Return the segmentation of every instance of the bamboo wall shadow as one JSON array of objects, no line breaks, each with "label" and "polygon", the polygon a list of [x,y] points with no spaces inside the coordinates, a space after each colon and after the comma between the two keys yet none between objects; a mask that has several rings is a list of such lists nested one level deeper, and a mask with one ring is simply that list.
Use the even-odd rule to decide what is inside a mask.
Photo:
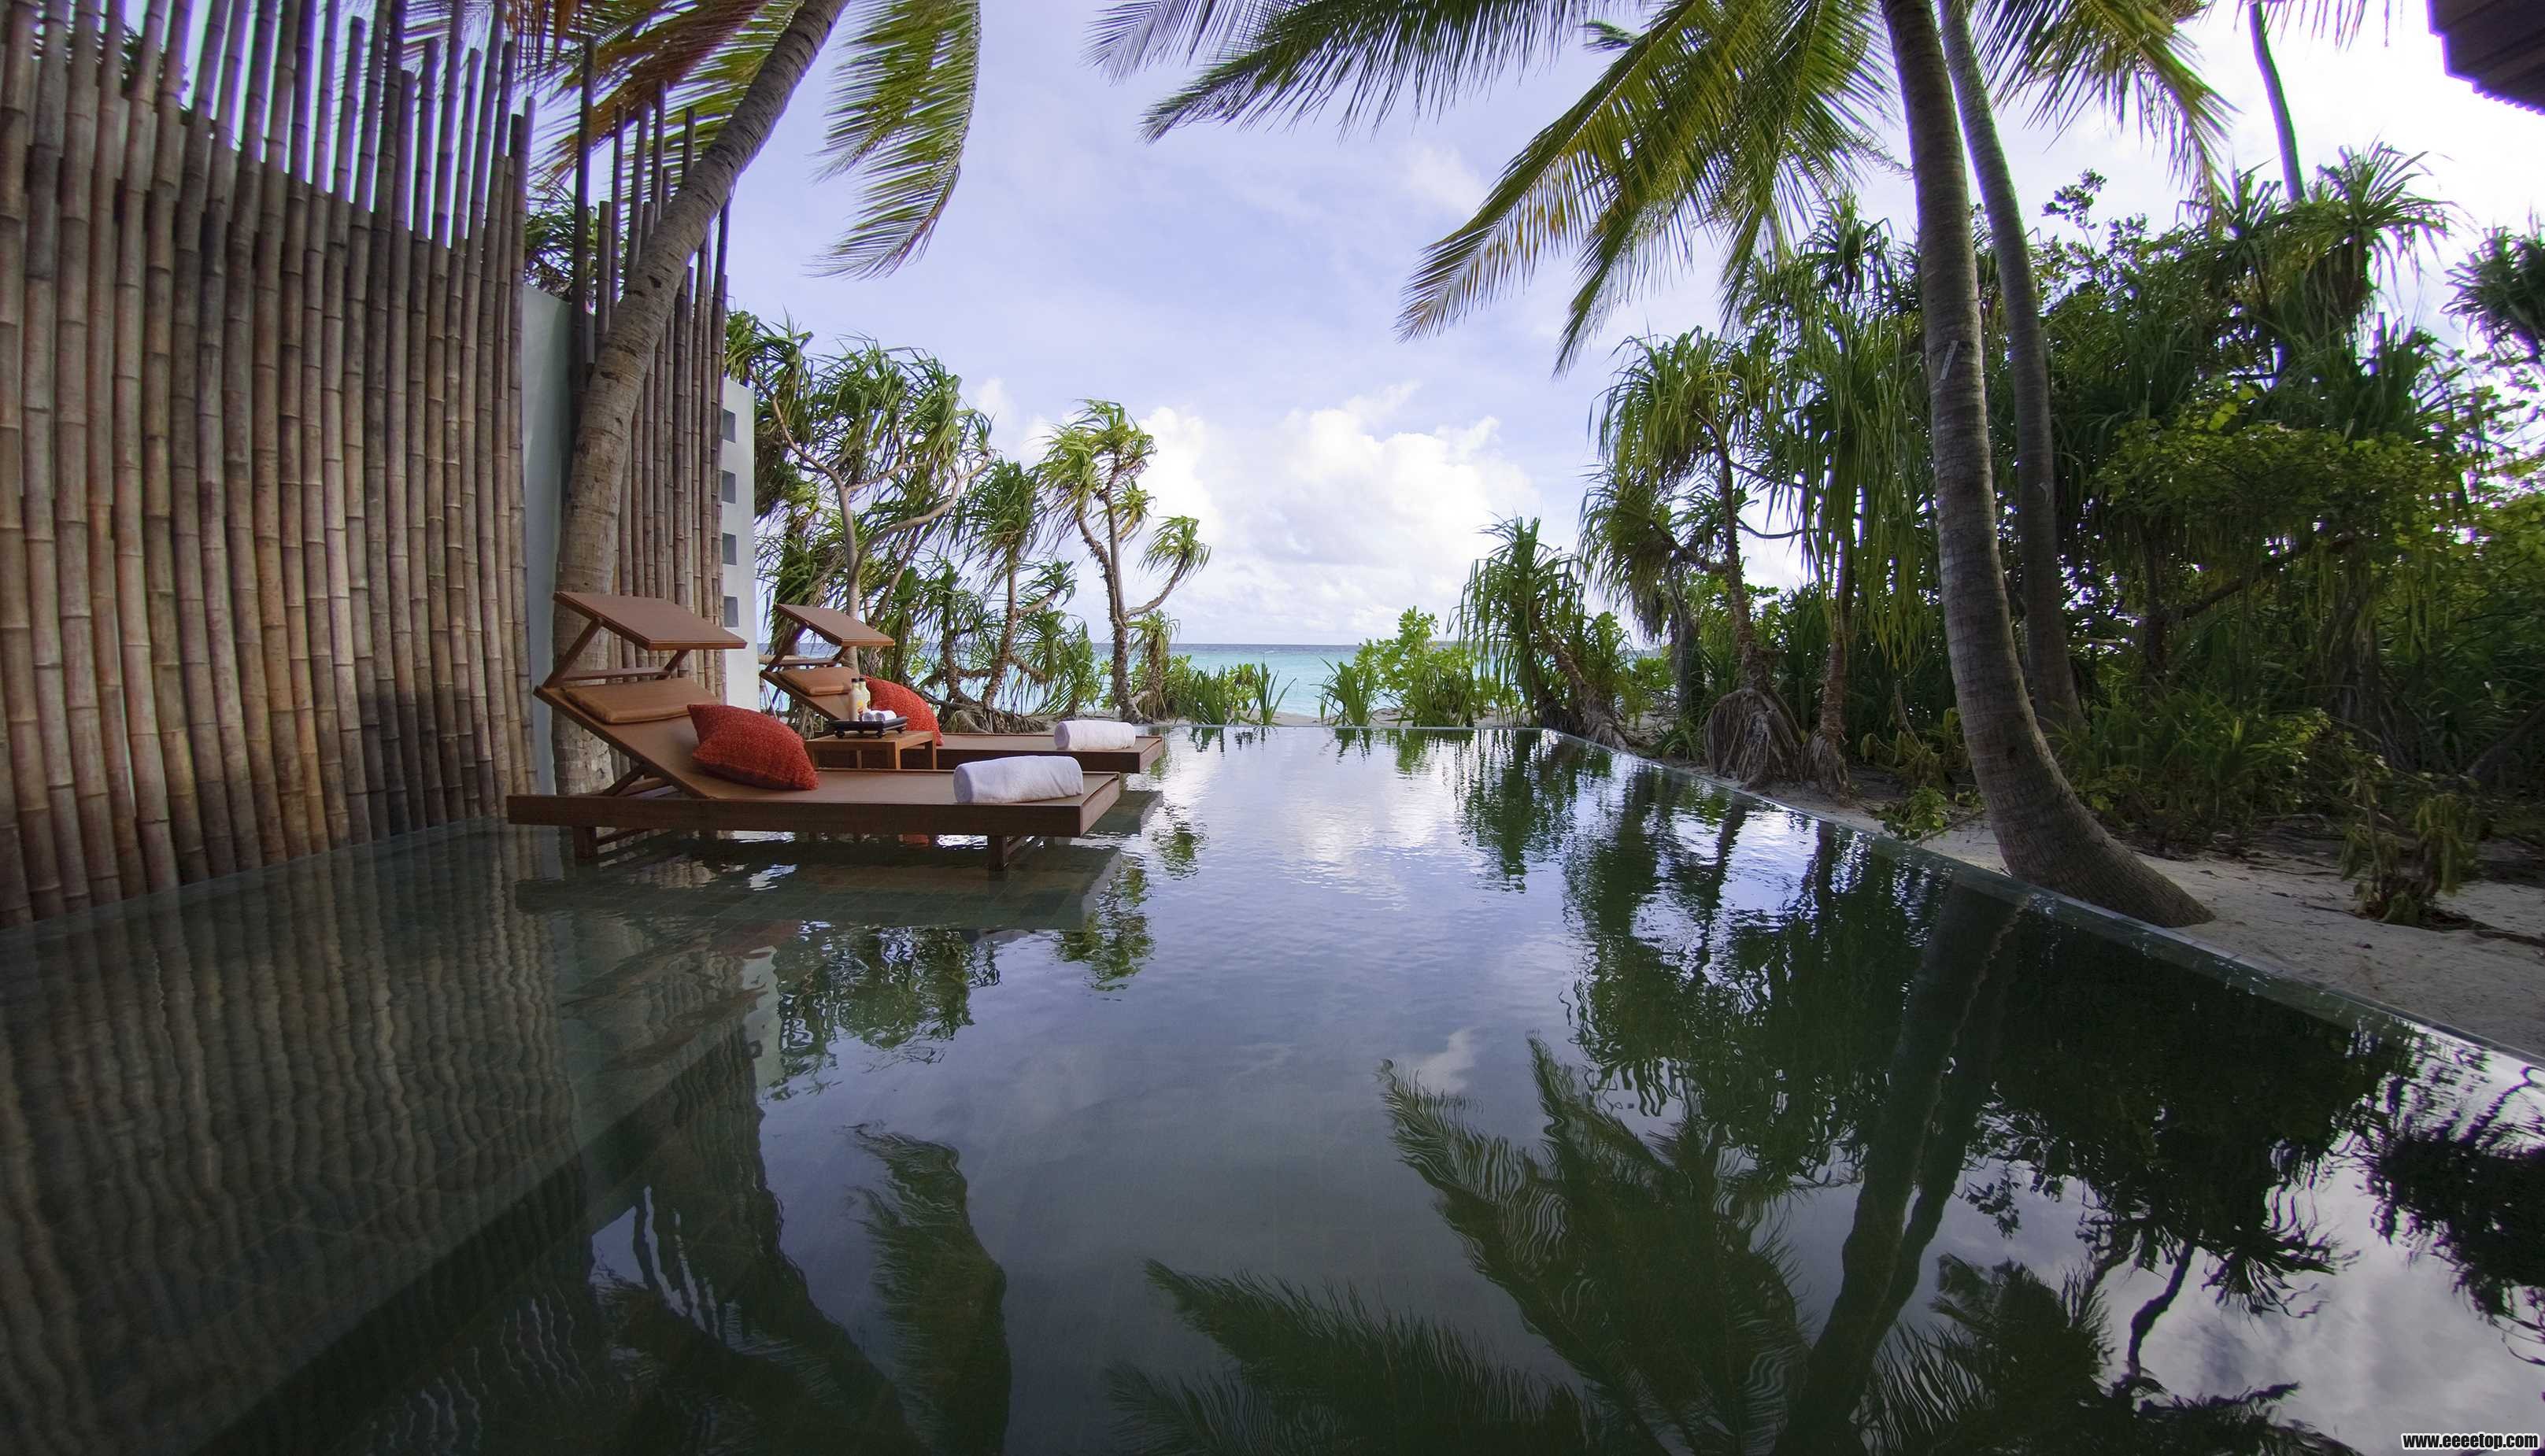
[{"label": "bamboo wall shadow", "polygon": [[[498,32],[409,34],[406,7],[332,0],[148,0],[138,11],[94,0],[0,0],[0,926],[367,840],[489,813],[531,779],[526,630],[546,625],[524,599],[523,389],[581,382],[524,380],[520,347],[531,122],[520,47]],[[621,582],[700,607],[717,600],[715,454],[723,319],[721,245],[694,262],[683,308],[657,355],[631,471]],[[578,370],[687,144],[688,127],[657,111],[629,121],[634,160],[610,167],[599,269],[577,266]]]}]

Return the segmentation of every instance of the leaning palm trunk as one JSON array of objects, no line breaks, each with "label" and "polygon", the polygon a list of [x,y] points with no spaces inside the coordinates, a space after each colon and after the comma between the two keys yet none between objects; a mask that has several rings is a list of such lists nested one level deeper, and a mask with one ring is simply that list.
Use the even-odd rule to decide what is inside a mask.
[{"label": "leaning palm trunk", "polygon": [[2034,719],[2017,662],[1997,548],[1997,506],[1991,476],[1976,262],[1967,233],[1968,199],[1949,74],[1932,9],[1921,0],[1881,0],[1900,77],[1917,195],[1926,362],[1929,380],[1940,586],[1951,671],[1973,770],[2010,870],[2027,880],[2156,924],[2179,927],[2209,918],[2205,908],[2119,844],[2085,808],[2059,770]]},{"label": "leaning palm trunk", "polygon": [[[584,388],[560,528],[556,586],[563,590],[613,590],[628,431],[652,356],[664,336],[690,260],[700,248],[745,167],[755,158],[827,40],[847,0],[805,0],[772,47],[742,99],[695,167],[685,172],[678,192],[657,215],[610,316]],[[559,789],[587,788],[598,768],[595,754],[561,717],[554,726]],[[555,624],[557,653],[568,651],[577,627],[569,614],[558,614]]]},{"label": "leaning palm trunk", "polygon": [[2016,523],[2022,568],[2024,664],[2036,713],[2050,728],[2065,729],[2076,726],[2082,715],[2070,663],[2059,540],[2059,518],[2046,341],[2023,215],[1971,38],[1967,0],[1947,0],[1942,40],[1950,66],[1965,139],[1982,195],[1998,264],[2016,427]]},{"label": "leaning palm trunk", "polygon": [[2280,74],[2268,39],[2263,0],[2247,0],[2248,19],[2256,61],[2264,84],[2267,102],[2274,123],[2287,199],[2292,204],[2304,200],[2306,193],[2291,114]]}]

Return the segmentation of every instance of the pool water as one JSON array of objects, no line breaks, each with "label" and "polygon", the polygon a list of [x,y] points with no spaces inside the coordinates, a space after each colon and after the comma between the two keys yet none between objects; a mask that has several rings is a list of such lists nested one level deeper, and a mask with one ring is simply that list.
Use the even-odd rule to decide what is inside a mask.
[{"label": "pool water", "polygon": [[2229,1451],[2300,1434],[2381,1451],[2403,1430],[2538,1428],[2545,1404],[2545,1090],[2529,1061],[2309,994],[1939,860],[1552,735],[1192,729],[1089,841],[1046,847],[994,877],[973,846],[657,844],[596,868],[570,865],[553,839],[480,824],[302,861],[0,936],[0,1448],[13,1452]]}]

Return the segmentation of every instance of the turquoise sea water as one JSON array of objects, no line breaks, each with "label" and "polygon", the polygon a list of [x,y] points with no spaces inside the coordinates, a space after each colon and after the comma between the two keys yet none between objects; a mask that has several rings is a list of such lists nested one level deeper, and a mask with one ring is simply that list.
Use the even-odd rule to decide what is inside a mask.
[{"label": "turquoise sea water", "polygon": [[1247,663],[1265,663],[1284,689],[1279,705],[1281,711],[1309,715],[1316,714],[1320,687],[1328,676],[1330,663],[1350,658],[1355,649],[1351,645],[1273,644],[1179,644],[1174,652],[1190,657],[1197,669],[1216,671]]}]

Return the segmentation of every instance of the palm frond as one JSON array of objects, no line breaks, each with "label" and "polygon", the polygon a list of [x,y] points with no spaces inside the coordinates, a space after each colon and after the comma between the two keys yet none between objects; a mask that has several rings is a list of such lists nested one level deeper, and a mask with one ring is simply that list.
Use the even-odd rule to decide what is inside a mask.
[{"label": "palm frond", "polygon": [[2226,140],[2229,107],[2199,75],[2185,26],[2207,8],[2202,0],[1970,0],[1979,45],[1994,90],[2032,98],[2036,122],[2057,128],[2089,109],[2104,113],[2162,141],[2180,174],[2205,181],[2213,177]]},{"label": "palm frond", "polygon": [[1251,8],[1230,27],[1217,61],[1147,114],[1142,126],[1152,140],[1181,125],[1209,120],[1249,124],[1277,119],[1296,122],[1340,101],[1344,129],[1379,123],[1401,104],[1436,115],[1461,95],[1552,59],[1583,23],[1612,7],[1595,0],[1294,0]]},{"label": "palm frond", "polygon": [[1858,165],[1879,153],[1873,134],[1888,98],[1864,64],[1874,36],[1861,0],[1675,0],[1638,33],[1603,33],[1600,44],[1616,55],[1592,89],[1516,156],[1472,219],[1432,247],[1408,287],[1399,330],[1409,336],[1431,333],[1524,280],[1550,250],[1575,250],[1579,281],[1558,359],[1561,369],[1625,296],[1693,258],[1700,234],[1720,236],[1736,274],[1764,239],[1781,238],[1789,224],[1844,192]]}]

